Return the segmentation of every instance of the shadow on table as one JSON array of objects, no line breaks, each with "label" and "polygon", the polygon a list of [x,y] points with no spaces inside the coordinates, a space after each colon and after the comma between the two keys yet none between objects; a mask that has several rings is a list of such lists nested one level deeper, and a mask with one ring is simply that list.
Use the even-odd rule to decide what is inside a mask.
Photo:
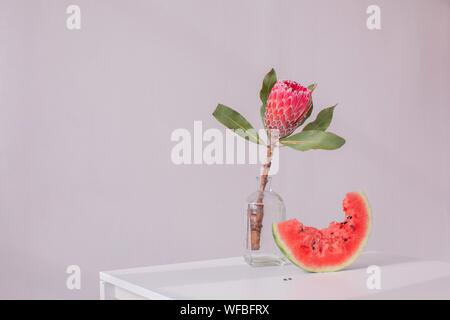
[{"label": "shadow on table", "polygon": [[374,252],[366,252],[361,255],[352,265],[346,268],[346,270],[353,270],[357,269],[366,268],[371,265],[383,266],[399,264],[417,261],[420,259],[409,257],[400,256],[389,254],[382,254]]}]

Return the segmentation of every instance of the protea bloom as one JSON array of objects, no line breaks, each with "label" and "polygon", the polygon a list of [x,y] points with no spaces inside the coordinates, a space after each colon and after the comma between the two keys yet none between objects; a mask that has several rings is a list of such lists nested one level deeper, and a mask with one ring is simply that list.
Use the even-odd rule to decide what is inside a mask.
[{"label": "protea bloom", "polygon": [[311,90],[293,81],[277,81],[273,87],[268,97],[264,121],[266,129],[278,129],[280,138],[288,136],[303,122],[311,107]]}]

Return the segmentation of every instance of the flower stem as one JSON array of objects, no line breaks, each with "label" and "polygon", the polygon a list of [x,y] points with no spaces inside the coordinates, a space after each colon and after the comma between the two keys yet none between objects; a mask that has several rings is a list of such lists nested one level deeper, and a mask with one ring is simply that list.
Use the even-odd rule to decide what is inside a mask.
[{"label": "flower stem", "polygon": [[264,206],[264,192],[268,181],[268,177],[272,161],[273,151],[272,135],[270,131],[268,131],[268,142],[266,153],[266,160],[261,169],[260,180],[259,178],[258,196],[255,204],[255,208],[248,208],[248,214],[250,222],[251,233],[250,237],[251,243],[251,250],[260,250],[261,229],[263,228]]}]

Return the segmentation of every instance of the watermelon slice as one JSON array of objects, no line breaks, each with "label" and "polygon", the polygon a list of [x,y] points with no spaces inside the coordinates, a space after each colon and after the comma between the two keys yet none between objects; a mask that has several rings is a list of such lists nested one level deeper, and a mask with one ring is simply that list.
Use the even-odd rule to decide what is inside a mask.
[{"label": "watermelon slice", "polygon": [[357,192],[353,192],[347,194],[343,202],[343,209],[346,219],[342,222],[331,222],[327,228],[319,230],[313,227],[306,226],[296,219],[289,220],[272,225],[273,235],[276,243],[286,257],[296,265],[310,272],[330,272],[342,269],[353,263],[359,255],[367,242],[371,227],[371,210],[367,199],[364,194]]}]

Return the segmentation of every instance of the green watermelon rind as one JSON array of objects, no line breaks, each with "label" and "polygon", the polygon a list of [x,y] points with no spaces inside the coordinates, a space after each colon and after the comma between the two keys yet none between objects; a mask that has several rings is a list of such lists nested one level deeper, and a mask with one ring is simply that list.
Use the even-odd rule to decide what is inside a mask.
[{"label": "green watermelon rind", "polygon": [[312,268],[307,266],[303,264],[297,259],[294,256],[287,246],[284,243],[278,231],[277,224],[274,223],[272,226],[272,233],[276,244],[282,253],[294,264],[299,267],[308,272],[318,273],[329,272],[333,272],[341,270],[349,266],[359,257],[368,241],[371,232],[372,226],[372,211],[369,203],[367,198],[363,192],[355,192],[360,196],[361,196],[365,203],[365,206],[368,217],[368,226],[365,238],[361,242],[359,247],[355,253],[346,261],[342,264],[328,267],[318,268]]}]

